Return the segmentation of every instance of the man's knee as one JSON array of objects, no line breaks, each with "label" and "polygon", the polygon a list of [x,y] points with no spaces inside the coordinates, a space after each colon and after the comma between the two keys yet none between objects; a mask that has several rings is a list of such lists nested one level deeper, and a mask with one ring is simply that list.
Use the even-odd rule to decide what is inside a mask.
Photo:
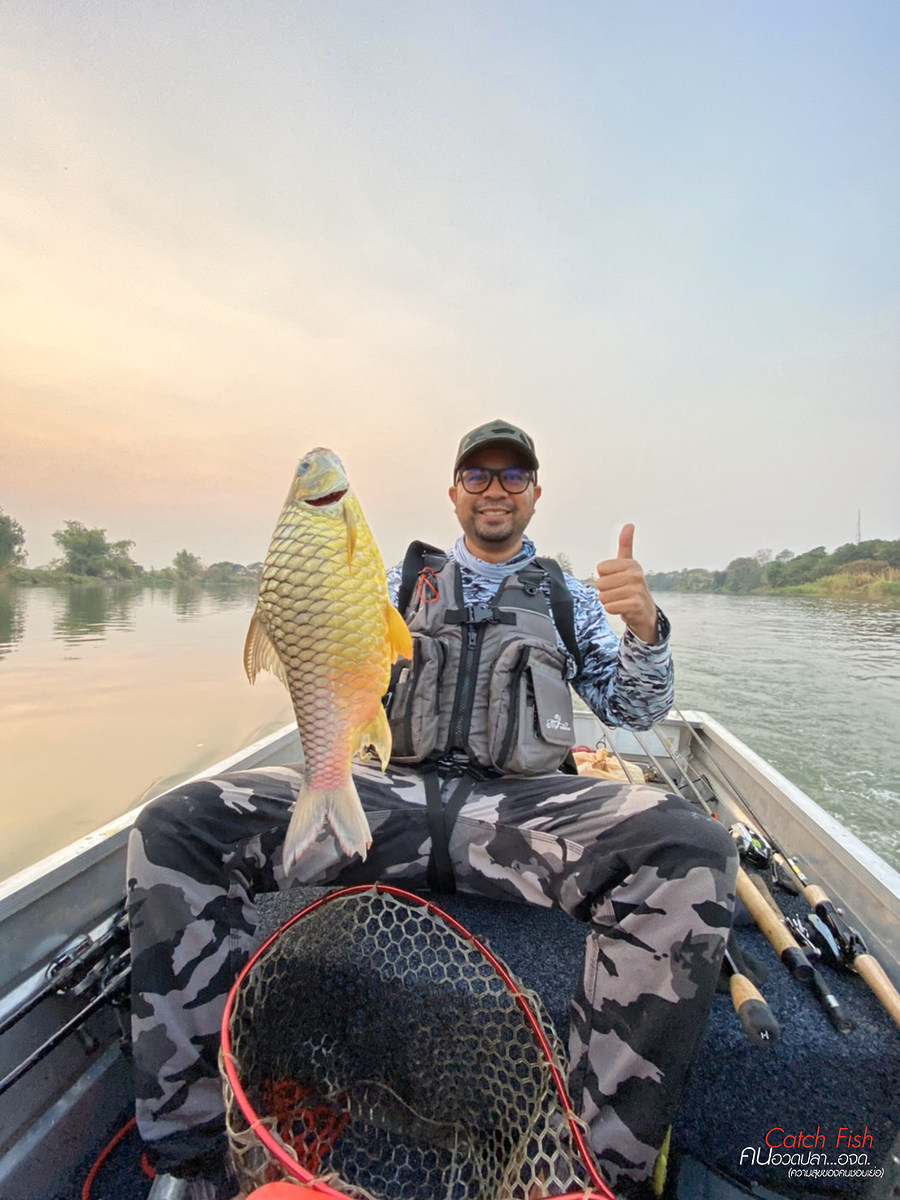
[{"label": "man's knee", "polygon": [[659,791],[657,803],[643,808],[601,837],[599,847],[606,853],[618,854],[633,870],[640,865],[653,865],[663,877],[672,879],[681,877],[698,867],[705,867],[732,885],[736,874],[737,856],[735,845],[728,833],[718,822],[677,796]]}]

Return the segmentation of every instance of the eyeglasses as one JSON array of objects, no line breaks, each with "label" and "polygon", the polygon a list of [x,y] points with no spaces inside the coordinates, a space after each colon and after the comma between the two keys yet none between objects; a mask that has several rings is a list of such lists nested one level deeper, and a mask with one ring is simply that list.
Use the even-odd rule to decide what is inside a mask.
[{"label": "eyeglasses", "polygon": [[499,479],[501,485],[508,494],[519,494],[525,491],[534,478],[534,472],[520,467],[509,467],[497,469],[478,467],[470,467],[459,471],[457,477],[466,492],[473,494],[479,494],[486,491],[494,478]]}]

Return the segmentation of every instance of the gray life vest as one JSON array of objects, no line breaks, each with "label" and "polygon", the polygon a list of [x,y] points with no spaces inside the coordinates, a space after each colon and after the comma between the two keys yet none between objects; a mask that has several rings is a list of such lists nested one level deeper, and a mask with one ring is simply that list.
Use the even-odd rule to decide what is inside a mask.
[{"label": "gray life vest", "polygon": [[[395,662],[385,700],[393,741],[391,761],[407,764],[447,761],[470,764],[490,773],[537,775],[558,770],[575,740],[571,692],[566,678],[567,656],[557,645],[556,626],[580,669],[581,660],[575,638],[571,596],[555,561],[535,558],[505,579],[488,604],[465,605],[459,566],[437,548],[414,542],[406,556],[398,605],[412,632],[413,657]],[[550,578],[551,605],[540,588],[545,576]]]}]

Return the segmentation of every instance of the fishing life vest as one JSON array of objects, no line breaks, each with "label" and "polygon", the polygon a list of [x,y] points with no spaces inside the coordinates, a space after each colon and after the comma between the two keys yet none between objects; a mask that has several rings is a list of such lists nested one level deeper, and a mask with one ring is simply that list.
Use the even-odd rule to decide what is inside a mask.
[{"label": "fishing life vest", "polygon": [[[488,604],[464,604],[460,567],[439,549],[415,541],[406,554],[397,608],[404,614],[412,634],[413,657],[395,662],[385,703],[393,738],[392,761],[406,764],[447,761],[466,762],[491,772],[527,776],[551,772],[560,767],[575,739],[571,693],[566,677],[567,655],[558,646],[556,628],[580,670],[581,658],[574,632],[573,600],[556,561],[535,558],[504,579]],[[540,585],[549,580],[551,600],[549,605]]]}]

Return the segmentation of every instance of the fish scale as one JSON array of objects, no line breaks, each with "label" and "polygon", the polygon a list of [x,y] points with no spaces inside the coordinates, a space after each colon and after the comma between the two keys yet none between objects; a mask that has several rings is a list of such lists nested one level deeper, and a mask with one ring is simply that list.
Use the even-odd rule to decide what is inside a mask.
[{"label": "fish scale", "polygon": [[350,774],[350,763],[356,752],[371,743],[384,767],[390,755],[391,738],[381,700],[387,686],[393,657],[411,657],[410,632],[390,602],[382,559],[338,457],[331,451],[318,448],[302,458],[271,540],[261,577],[259,599],[245,644],[245,667],[252,682],[260,668],[272,670],[284,681],[291,695],[303,750],[303,778],[285,844],[285,869],[290,871],[305,848],[328,824],[346,853],[365,856],[371,835]]}]

